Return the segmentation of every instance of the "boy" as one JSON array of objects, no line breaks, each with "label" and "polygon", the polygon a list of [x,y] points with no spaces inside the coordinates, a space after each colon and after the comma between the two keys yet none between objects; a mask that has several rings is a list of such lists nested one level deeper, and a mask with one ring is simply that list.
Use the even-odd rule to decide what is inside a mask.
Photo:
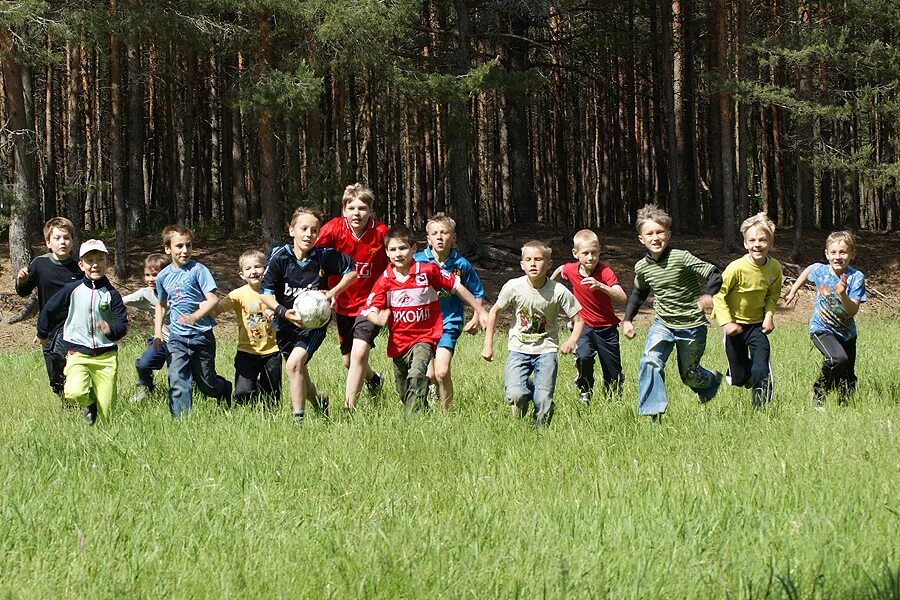
[{"label": "boy", "polygon": [[160,351],[163,340],[162,328],[167,309],[169,310],[170,333],[168,343],[170,358],[168,373],[169,381],[169,410],[176,419],[192,409],[192,385],[195,377],[200,390],[205,394],[227,404],[232,394],[232,384],[217,374],[215,368],[216,342],[212,329],[216,322],[207,314],[218,304],[215,281],[207,267],[192,259],[193,245],[192,230],[180,225],[167,225],[162,232],[165,251],[173,261],[158,274],[156,282],[158,301],[155,316],[154,350]]},{"label": "boy", "polygon": [[291,397],[294,421],[303,422],[307,398],[327,417],[329,401],[327,394],[318,392],[308,373],[308,364],[326,336],[327,323],[316,329],[306,329],[293,308],[296,297],[309,290],[319,290],[327,276],[339,277],[335,285],[324,294],[332,302],[353,283],[357,275],[352,258],[331,248],[316,247],[321,221],[319,213],[300,206],[293,213],[288,231],[294,243],[273,249],[261,283],[262,293],[259,299],[276,314],[276,339],[278,348],[285,359]]},{"label": "boy", "polygon": [[808,281],[817,287],[817,292],[815,304],[809,325],[813,345],[823,354],[824,360],[820,375],[813,385],[812,399],[815,407],[824,407],[826,392],[837,389],[840,403],[846,403],[848,396],[855,391],[857,379],[855,372],[857,331],[854,319],[862,303],[867,302],[864,274],[850,265],[855,256],[856,244],[854,235],[846,230],[830,233],[824,246],[827,264],[816,263],[806,268],[797,279],[786,298],[788,305],[792,302],[801,286]]},{"label": "boy", "polygon": [[236,404],[243,404],[259,393],[271,407],[277,406],[281,396],[282,373],[281,368],[281,357],[277,343],[275,332],[269,322],[274,314],[260,299],[261,283],[265,269],[265,256],[260,250],[247,250],[239,257],[239,275],[245,285],[229,293],[212,312],[213,317],[225,311],[232,311],[238,323],[238,345],[234,360],[235,375],[233,399]]},{"label": "boy", "polygon": [[92,426],[98,418],[110,420],[116,397],[117,347],[116,342],[127,333],[127,316],[121,297],[105,276],[108,266],[108,253],[103,241],[92,239],[81,244],[79,265],[83,272],[82,280],[68,283],[48,301],[40,313],[37,328],[39,340],[46,343],[53,331],[52,317],[61,311],[66,315],[61,337],[66,356],[64,394],[66,399],[83,408],[85,420]]},{"label": "boy", "polygon": [[[161,369],[170,360],[167,345],[169,334],[168,313],[164,317],[163,331],[163,341],[158,350],[154,346],[152,337],[147,339],[146,349],[135,362],[138,378],[136,388],[130,400],[132,402],[140,402],[147,398],[155,390],[154,377],[154,372]],[[156,253],[146,256],[144,264],[144,281],[147,286],[122,298],[126,307],[131,307],[155,315],[158,299],[156,295],[156,279],[158,274],[169,262],[165,255]]]},{"label": "boy", "polygon": [[580,394],[580,401],[586,406],[590,404],[594,385],[594,357],[598,355],[606,392],[619,393],[623,382],[618,327],[619,320],[616,316],[611,300],[623,304],[627,301],[625,293],[612,270],[599,260],[600,250],[599,237],[590,229],[582,229],[574,235],[572,252],[577,262],[565,264],[556,269],[550,279],[557,280],[560,276],[571,283],[574,296],[582,307],[580,313],[585,325],[582,335],[578,338],[576,346],[576,359],[577,377],[575,382]]},{"label": "boy", "polygon": [[[442,290],[438,293],[443,323],[443,333],[437,344],[434,358],[429,366],[429,380],[436,380],[442,409],[447,413],[453,400],[454,391],[450,367],[457,341],[462,331],[474,334],[477,327],[481,326],[476,315],[464,325],[464,306],[462,301],[455,295]],[[483,309],[484,288],[473,266],[452,247],[456,239],[455,228],[455,220],[439,212],[426,223],[426,230],[428,245],[425,250],[414,254],[413,259],[418,262],[432,262],[442,269],[456,275],[475,299],[476,303]]]},{"label": "boy", "polygon": [[[522,247],[520,266],[526,275],[509,281],[502,287],[496,303],[489,312],[486,329],[482,357],[489,362],[493,360],[493,334],[500,311],[511,306],[515,309],[514,326],[509,330],[508,357],[504,371],[504,383],[506,391],[506,401],[511,407],[514,415],[524,418],[530,401],[534,403],[533,416],[535,425],[539,427],[549,425],[555,409],[553,399],[557,373],[557,347],[564,355],[572,352],[583,330],[583,322],[579,312],[582,308],[574,296],[564,286],[546,277],[551,263],[551,249],[542,241],[529,241]],[[560,312],[573,322],[573,332],[562,345],[558,345],[558,316]]]},{"label": "boy", "polygon": [[769,358],[771,352],[767,335],[774,329],[774,313],[782,285],[782,269],[778,261],[768,256],[771,247],[774,243],[774,224],[765,213],[760,213],[743,221],[740,229],[747,254],[729,264],[724,271],[722,287],[714,299],[716,318],[723,330],[725,350],[728,363],[727,380],[732,386],[751,386],[753,407],[759,408],[772,401],[773,389]]},{"label": "boy", "polygon": [[[712,309],[712,297],[721,287],[721,275],[715,266],[699,259],[687,251],[669,248],[668,244],[671,237],[671,217],[655,205],[646,205],[637,212],[636,227],[639,233],[638,238],[648,251],[647,255],[636,263],[634,287],[626,306],[623,323],[623,332],[629,340],[635,336],[633,320],[642,304],[652,291],[654,295],[655,318],[648,332],[640,364],[638,380],[638,413],[659,422],[667,407],[667,396],[665,388],[665,364],[674,347],[677,351],[678,369],[682,382],[696,392],[701,403],[707,402],[715,396],[721,383],[721,374],[704,369],[700,364],[705,349],[707,334],[706,311]],[[707,280],[705,291],[701,292],[699,277]]]},{"label": "boy", "polygon": [[[331,248],[349,256],[355,261],[357,275],[356,279],[346,292],[338,297],[335,309],[340,348],[344,365],[348,369],[345,396],[345,407],[351,409],[356,406],[363,383],[371,393],[377,393],[383,385],[383,376],[370,368],[367,360],[381,329],[360,314],[377,279],[387,266],[388,261],[384,248],[384,237],[388,227],[374,219],[374,195],[371,189],[359,182],[346,186],[342,199],[342,217],[332,219],[322,227],[318,234],[317,246]],[[341,279],[337,274],[328,278],[328,287],[333,287]]]},{"label": "boy", "polygon": [[[73,225],[69,219],[62,217],[55,217],[48,220],[43,227],[44,239],[49,252],[34,259],[28,267],[21,268],[17,274],[15,284],[16,293],[22,297],[28,297],[36,287],[38,294],[38,308],[42,310],[48,301],[65,285],[82,279],[83,273],[78,262],[71,256],[74,233]],[[59,314],[47,314],[47,324],[49,328],[43,348],[43,355],[51,389],[56,395],[62,395],[64,387],[64,371],[66,356],[61,337],[63,323],[66,317],[65,307],[61,307]]]},{"label": "boy", "polygon": [[390,263],[375,285],[361,314],[380,327],[389,324],[387,356],[394,361],[394,371],[397,390],[408,414],[428,406],[428,365],[434,357],[435,348],[444,331],[438,296],[440,290],[456,295],[474,309],[480,323],[485,316],[483,309],[468,290],[461,283],[459,278],[430,262],[416,262],[412,260],[416,249],[409,228],[397,224],[386,233],[385,242]]}]

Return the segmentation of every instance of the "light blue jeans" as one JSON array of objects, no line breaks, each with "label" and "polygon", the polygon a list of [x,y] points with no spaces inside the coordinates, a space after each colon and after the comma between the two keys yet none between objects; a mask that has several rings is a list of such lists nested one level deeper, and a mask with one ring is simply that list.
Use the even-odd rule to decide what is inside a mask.
[{"label": "light blue jeans", "polygon": [[557,374],[557,353],[535,354],[527,354],[510,351],[507,360],[504,371],[504,380],[507,403],[516,407],[522,417],[526,415],[530,401],[534,404],[533,418],[536,426],[550,425],[554,410],[553,398]]},{"label": "light blue jeans", "polygon": [[641,358],[638,379],[638,415],[655,415],[665,413],[667,406],[667,396],[665,388],[665,365],[673,349],[677,349],[678,369],[682,382],[696,392],[704,402],[712,398],[716,393],[721,382],[721,377],[704,368],[700,364],[706,346],[707,327],[703,325],[686,329],[672,329],[655,318],[647,335],[643,354]]}]

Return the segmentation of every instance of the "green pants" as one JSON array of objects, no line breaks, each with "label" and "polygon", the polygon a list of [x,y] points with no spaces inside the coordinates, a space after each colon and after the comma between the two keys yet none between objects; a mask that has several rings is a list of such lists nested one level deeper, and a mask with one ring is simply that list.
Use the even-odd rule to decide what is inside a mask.
[{"label": "green pants", "polygon": [[64,394],[68,400],[81,406],[86,407],[96,400],[97,406],[97,415],[99,419],[110,419],[116,398],[117,354],[115,350],[95,356],[90,356],[85,354],[74,352],[67,354],[64,372],[65,377]]},{"label": "green pants", "polygon": [[434,346],[428,343],[417,343],[410,348],[405,355],[393,359],[396,387],[401,400],[409,413],[428,408],[427,399],[429,381],[427,375],[428,366],[435,353]]}]

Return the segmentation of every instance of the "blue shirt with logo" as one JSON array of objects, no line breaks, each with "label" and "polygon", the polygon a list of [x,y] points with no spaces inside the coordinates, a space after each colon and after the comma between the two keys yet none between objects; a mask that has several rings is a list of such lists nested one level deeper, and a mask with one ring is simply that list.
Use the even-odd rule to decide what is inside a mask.
[{"label": "blue shirt with logo", "polygon": [[[817,292],[815,305],[809,325],[811,333],[832,333],[841,340],[847,341],[856,337],[857,333],[854,319],[845,311],[839,295],[833,290],[841,278],[834,274],[828,264],[816,264],[811,270],[808,276],[808,281],[816,286]],[[847,276],[847,283],[846,292],[848,297],[859,302],[867,302],[863,273],[849,265],[845,272]]]},{"label": "blue shirt with logo", "polygon": [[194,335],[211,330],[216,323],[214,319],[207,315],[190,325],[178,323],[179,316],[192,314],[206,298],[206,294],[217,289],[216,283],[208,268],[195,260],[189,260],[181,269],[172,264],[165,267],[157,276],[156,283],[158,301],[167,302],[170,318],[170,336],[181,335]]},{"label": "blue shirt with logo", "polygon": [[[428,247],[423,251],[415,253],[413,259],[418,262],[431,262],[458,277],[465,288],[477,299],[484,298],[484,289],[481,281],[477,273],[468,260],[461,256],[455,249],[451,249],[449,256],[444,263],[440,263],[430,247]],[[445,331],[457,329],[461,329],[464,321],[464,304],[459,297],[444,290],[439,290],[439,299]]]}]

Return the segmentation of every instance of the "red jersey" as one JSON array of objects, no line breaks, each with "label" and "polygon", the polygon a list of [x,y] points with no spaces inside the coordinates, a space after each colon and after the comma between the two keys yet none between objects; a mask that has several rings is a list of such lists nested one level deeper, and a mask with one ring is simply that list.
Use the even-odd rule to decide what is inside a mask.
[{"label": "red jersey", "polygon": [[388,320],[389,334],[387,354],[390,359],[402,356],[415,344],[425,342],[436,346],[443,333],[443,324],[438,294],[438,290],[444,290],[451,293],[456,291],[459,285],[459,278],[431,263],[412,262],[408,276],[402,277],[395,272],[393,265],[389,265],[382,276],[378,279],[364,309],[363,314],[376,310],[390,309],[391,313]]},{"label": "red jersey", "polygon": [[[335,249],[353,258],[356,264],[357,277],[351,285],[336,298],[336,313],[345,316],[355,316],[359,314],[380,275],[388,265],[388,259],[385,251],[384,238],[388,228],[385,224],[370,218],[365,230],[361,236],[357,237],[344,217],[338,217],[327,222],[320,230],[316,245]],[[340,280],[342,276],[329,276],[327,280],[328,288],[334,287]]]},{"label": "red jersey", "polygon": [[[581,283],[584,278],[579,271],[579,262],[563,265],[562,277],[571,283],[573,294],[581,305],[580,314],[587,327],[596,328],[615,326],[620,322],[614,311],[611,300],[607,294],[600,290],[593,290],[588,286]],[[618,284],[618,280],[612,270],[606,264],[599,262],[592,275],[599,282],[611,287]]]}]

